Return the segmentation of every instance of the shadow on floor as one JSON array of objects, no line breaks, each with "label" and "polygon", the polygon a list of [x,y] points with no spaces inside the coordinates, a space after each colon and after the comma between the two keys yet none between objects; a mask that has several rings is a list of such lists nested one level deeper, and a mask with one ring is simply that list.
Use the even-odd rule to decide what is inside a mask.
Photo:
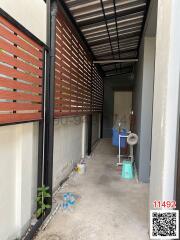
[{"label": "shadow on floor", "polygon": [[36,240],[122,240],[149,240],[147,223],[148,217],[147,211],[148,201],[148,184],[140,184],[135,180],[128,181],[122,180],[115,164],[117,161],[117,149],[111,146],[111,139],[102,139],[97,145],[93,153],[93,159],[89,160],[87,164],[87,172],[84,176],[74,175],[70,179],[59,193],[62,197],[63,192],[72,192],[81,196],[72,212],[63,213],[60,209],[44,231],[40,232],[36,238]]}]

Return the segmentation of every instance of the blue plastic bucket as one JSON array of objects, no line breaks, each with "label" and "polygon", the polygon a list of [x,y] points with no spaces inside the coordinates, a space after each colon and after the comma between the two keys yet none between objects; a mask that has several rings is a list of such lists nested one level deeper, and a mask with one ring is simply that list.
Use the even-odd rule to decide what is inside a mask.
[{"label": "blue plastic bucket", "polygon": [[[112,145],[118,147],[119,145],[119,133],[117,129],[115,128],[113,128],[112,131]],[[120,144],[121,148],[126,148],[127,144],[127,139],[125,138],[121,138],[121,142]],[[127,132],[126,129],[123,129],[120,133],[120,135],[125,136],[127,136]]]},{"label": "blue plastic bucket", "polygon": [[119,144],[119,133],[117,129],[115,128],[113,128],[112,131],[112,144],[113,146],[117,146],[118,148]]},{"label": "blue plastic bucket", "polygon": [[[120,141],[121,145],[120,143],[121,148],[126,148],[127,144],[127,138],[123,137],[121,137],[121,143]],[[127,132],[126,129],[123,129],[120,133],[121,136],[127,136]]]}]

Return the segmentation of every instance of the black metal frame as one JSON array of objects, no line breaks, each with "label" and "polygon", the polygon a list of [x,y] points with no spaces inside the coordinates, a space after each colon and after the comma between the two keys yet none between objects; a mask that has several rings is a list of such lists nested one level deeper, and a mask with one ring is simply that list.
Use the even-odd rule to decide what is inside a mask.
[{"label": "black metal frame", "polygon": [[120,49],[119,39],[119,35],[117,21],[116,5],[116,4],[115,0],[113,0],[113,4],[115,16],[115,20],[116,30],[117,38],[118,48],[119,60],[121,58]]},{"label": "black metal frame", "polygon": [[[123,36],[121,36],[121,40],[125,40],[129,38],[135,37],[139,37],[139,35],[137,34],[132,33],[128,33]],[[90,48],[91,47],[95,46],[100,45],[108,42],[107,41],[106,39],[101,39],[103,40],[99,40],[92,44],[90,44]],[[116,39],[116,35],[115,37],[111,37],[111,41],[114,42],[112,41],[116,41],[117,37]]]},{"label": "black metal frame", "polygon": [[[46,124],[45,130],[46,128],[45,137],[45,151],[44,156],[45,154],[44,179],[44,184],[49,187],[49,191],[51,195],[52,195],[53,165],[53,156],[54,134],[54,94],[55,62],[55,46],[56,24],[56,20],[57,8],[56,1],[51,1],[50,10],[50,14],[51,14],[49,18],[50,23],[48,23],[48,31],[50,35],[47,40],[51,50],[50,58],[48,58],[48,62],[47,66],[50,66],[50,68],[47,68],[47,75],[50,75],[49,81],[47,82],[46,89],[46,121],[45,126]],[[50,198],[48,203],[52,205],[52,198]]]},{"label": "black metal frame", "polygon": [[[111,52],[113,59],[115,59],[114,54],[114,53],[113,49],[110,35],[109,30],[107,23],[107,21],[104,7],[103,2],[104,1],[100,0],[101,5],[102,9],[103,15],[104,20],[108,35],[109,43],[111,48]],[[117,72],[117,66],[115,63],[115,68]]]},{"label": "black metal frame", "polygon": [[[139,47],[144,27],[149,6],[150,0],[146,0],[140,5],[132,3],[127,4],[128,8],[125,8],[118,12],[115,0],[112,1],[114,11],[106,13],[103,2],[104,1],[100,0],[100,4],[102,9],[102,16],[97,16],[91,19],[83,19],[77,23],[76,20],[68,7],[70,3],[68,3],[64,0],[59,1],[63,2],[64,8],[76,26],[77,30],[81,33],[80,35],[85,41],[88,47],[94,54],[96,58],[102,57],[100,53],[99,54],[97,49],[97,55],[93,47],[103,44],[107,43],[109,38],[110,48],[108,52],[115,58],[119,56],[121,59],[121,54],[126,53],[131,54],[130,50],[135,52],[132,52],[136,58],[138,55]],[[98,26],[102,26],[106,27],[108,36],[106,39],[100,38],[96,39],[89,39],[84,36],[81,29],[88,29],[88,25],[89,26],[97,27],[96,26],[98,22]],[[137,25],[140,27],[131,31],[124,32],[121,34],[118,29],[118,21],[126,19],[130,21],[132,17],[142,16],[142,21]],[[121,48],[121,40],[127,40],[132,37],[138,37],[135,46],[127,49],[121,51],[120,46]],[[116,29],[116,34],[115,31],[113,36],[108,28],[108,23],[115,21],[115,25],[114,30]],[[116,72],[122,64],[114,63]],[[116,51],[113,45],[113,42],[117,43]],[[99,63],[98,67],[102,66]],[[127,30],[125,26],[124,31]],[[94,37],[96,36],[94,32]],[[81,5],[81,1],[79,4]]]}]

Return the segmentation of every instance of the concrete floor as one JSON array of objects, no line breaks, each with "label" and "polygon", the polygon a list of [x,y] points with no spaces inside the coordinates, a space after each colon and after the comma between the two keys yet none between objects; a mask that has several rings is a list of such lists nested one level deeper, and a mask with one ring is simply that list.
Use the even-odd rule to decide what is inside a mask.
[{"label": "concrete floor", "polygon": [[59,198],[61,198],[63,192],[72,192],[81,196],[80,197],[75,206],[73,212],[63,213],[60,208],[57,213],[44,231],[41,231],[36,238],[36,240],[148,240],[147,220],[148,218],[147,210],[148,200],[148,184],[138,184],[136,180],[129,181],[121,179],[116,167],[115,168],[117,150],[111,146],[111,143],[109,139],[104,139],[99,142],[94,151],[93,159],[89,160],[86,174],[82,176],[78,175],[73,176],[59,193]]}]

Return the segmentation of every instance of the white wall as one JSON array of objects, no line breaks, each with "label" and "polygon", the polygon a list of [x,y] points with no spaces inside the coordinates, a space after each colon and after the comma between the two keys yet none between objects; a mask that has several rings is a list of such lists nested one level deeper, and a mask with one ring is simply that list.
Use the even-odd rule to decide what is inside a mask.
[{"label": "white wall", "polygon": [[123,91],[119,92],[120,91],[115,91],[114,94],[114,122],[115,124],[121,122],[121,126],[122,128],[126,128],[128,131],[130,128],[130,113],[132,109],[132,92],[128,91],[130,92]]},{"label": "white wall", "polygon": [[17,1],[11,0],[0,0],[0,7],[5,11],[12,17],[31,32],[42,41],[46,43],[46,5],[44,1],[42,0],[15,0]]},{"label": "white wall", "polygon": [[15,147],[16,137],[16,130],[13,125],[9,127],[1,127],[0,130],[0,166],[1,164],[0,171],[0,203],[1,201],[0,208],[1,215],[0,222],[0,239],[7,239],[11,236],[15,234],[16,230],[16,224],[15,220],[16,216],[15,209],[15,188],[16,170],[15,172],[16,166],[16,151]]},{"label": "white wall", "polygon": [[1,227],[0,230],[0,239],[11,239],[21,235],[27,229],[29,221],[33,212],[35,209],[36,186],[37,184],[37,162],[38,158],[37,154],[38,138],[38,123],[28,123],[21,125],[16,125],[0,127],[0,156],[1,154],[0,162],[1,166],[0,171],[0,199],[1,203],[0,208],[1,215],[0,222]]},{"label": "white wall", "polygon": [[[38,144],[38,123],[28,123],[26,124],[22,124],[0,127],[0,182],[0,211],[1,215],[0,222],[0,240],[14,239],[22,235],[29,225],[29,221],[36,205],[35,201],[36,195],[37,178]],[[0,0],[0,7],[16,20],[44,42],[46,42],[46,5],[44,1],[30,0]]]},{"label": "white wall", "polygon": [[154,98],[153,111],[152,145],[151,158],[150,195],[150,208],[152,208],[152,204],[154,200],[170,200],[174,199],[175,172],[176,152],[177,121],[178,113],[179,82],[180,70],[180,33],[179,29],[180,15],[180,1],[176,0],[158,0],[158,11],[157,32],[156,49],[155,72]]}]

